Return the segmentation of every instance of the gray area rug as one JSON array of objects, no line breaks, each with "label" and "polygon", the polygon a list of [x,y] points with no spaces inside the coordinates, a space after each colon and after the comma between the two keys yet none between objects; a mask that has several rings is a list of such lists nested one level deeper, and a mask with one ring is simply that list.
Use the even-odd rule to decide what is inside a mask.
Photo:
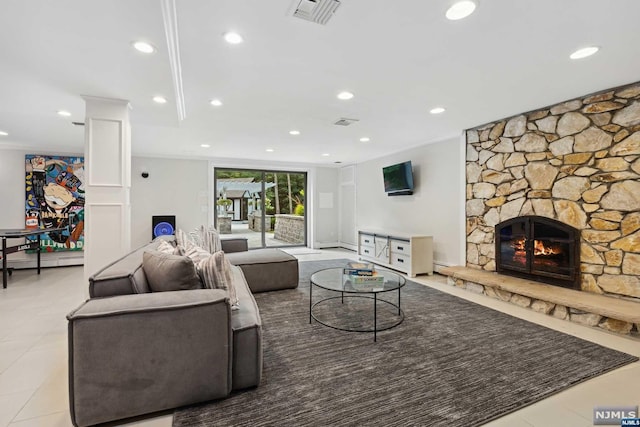
[{"label": "gray area rug", "polygon": [[[173,426],[471,426],[480,425],[549,396],[588,379],[637,360],[632,356],[518,319],[409,281],[402,291],[402,305],[406,318],[400,326],[378,334],[378,342],[374,343],[372,333],[352,333],[331,329],[314,322],[309,324],[309,278],[313,271],[346,264],[346,260],[300,262],[301,283],[299,289],[256,294],[264,326],[264,369],[260,387],[235,393],[229,398],[179,410],[174,413]],[[389,293],[388,299],[393,301],[397,294]],[[368,317],[371,310],[361,310]],[[381,317],[393,314],[382,312]]]}]

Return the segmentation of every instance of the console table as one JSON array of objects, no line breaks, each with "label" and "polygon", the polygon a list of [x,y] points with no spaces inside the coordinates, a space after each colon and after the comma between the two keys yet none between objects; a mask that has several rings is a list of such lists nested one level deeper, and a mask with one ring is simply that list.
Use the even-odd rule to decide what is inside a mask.
[{"label": "console table", "polygon": [[[8,274],[10,271],[7,266],[7,255],[15,252],[33,249],[37,251],[37,273],[40,274],[40,252],[41,235],[49,232],[66,230],[68,228],[64,227],[62,228],[34,229],[0,229],[0,237],[2,240],[2,260],[3,282],[3,288],[7,288]],[[10,247],[7,247],[7,239],[24,238],[28,236],[37,236],[37,239],[33,241],[29,241],[23,244]]]},{"label": "console table", "polygon": [[373,229],[360,229],[358,233],[358,254],[360,258],[386,267],[406,273],[409,277],[414,277],[418,274],[433,274],[433,240],[432,236],[417,235],[405,233],[399,233]]}]

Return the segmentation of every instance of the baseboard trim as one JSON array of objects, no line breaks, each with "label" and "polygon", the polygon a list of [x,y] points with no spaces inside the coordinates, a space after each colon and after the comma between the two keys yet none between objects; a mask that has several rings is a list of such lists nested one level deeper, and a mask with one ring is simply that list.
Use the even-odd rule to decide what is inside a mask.
[{"label": "baseboard trim", "polygon": [[313,246],[314,249],[319,249],[336,248],[341,246],[338,242],[315,242]]},{"label": "baseboard trim", "polygon": [[[84,257],[69,257],[67,258],[63,258],[52,260],[41,259],[41,267],[44,268],[55,267],[76,266],[80,266],[84,265]],[[25,269],[32,269],[37,268],[37,262],[34,258],[33,260],[18,260],[12,261],[8,260],[7,265],[8,267],[16,270]]]}]

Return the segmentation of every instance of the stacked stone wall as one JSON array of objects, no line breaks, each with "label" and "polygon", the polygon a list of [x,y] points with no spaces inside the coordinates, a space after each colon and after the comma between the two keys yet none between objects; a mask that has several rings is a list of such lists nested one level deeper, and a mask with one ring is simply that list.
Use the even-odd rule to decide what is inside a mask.
[{"label": "stacked stone wall", "polygon": [[304,216],[291,215],[285,214],[275,214],[276,218],[274,234],[274,239],[295,244],[303,244],[305,241],[305,223]]},{"label": "stacked stone wall", "polygon": [[[262,215],[260,211],[256,211],[255,213],[250,213],[248,216],[248,228],[253,231],[260,232],[262,231]],[[272,231],[272,221],[273,215],[264,215],[265,219],[265,231],[268,232]]]},{"label": "stacked stone wall", "polygon": [[504,220],[523,215],[538,215],[559,220],[581,230],[581,287],[583,291],[627,297],[640,300],[640,82],[623,87],[609,90],[481,126],[467,131],[466,176],[466,207],[467,267],[495,271],[495,255],[494,226]]}]

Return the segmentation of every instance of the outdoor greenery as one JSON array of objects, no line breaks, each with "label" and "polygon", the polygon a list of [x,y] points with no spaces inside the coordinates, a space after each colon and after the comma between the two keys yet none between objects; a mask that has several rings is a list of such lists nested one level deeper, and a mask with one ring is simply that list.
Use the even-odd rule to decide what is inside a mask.
[{"label": "outdoor greenery", "polygon": [[[217,179],[253,178],[253,182],[263,182],[263,176],[266,183],[273,183],[277,186],[266,189],[264,208],[266,214],[287,214],[304,215],[305,198],[304,193],[306,181],[306,175],[303,173],[289,172],[291,173],[281,173],[265,172],[246,170],[216,170]],[[259,200],[256,201],[256,209],[260,209],[261,204]]]},{"label": "outdoor greenery", "polygon": [[224,215],[226,216],[227,214],[228,208],[232,205],[233,201],[226,198],[221,198],[216,201],[218,206],[222,207]]}]

